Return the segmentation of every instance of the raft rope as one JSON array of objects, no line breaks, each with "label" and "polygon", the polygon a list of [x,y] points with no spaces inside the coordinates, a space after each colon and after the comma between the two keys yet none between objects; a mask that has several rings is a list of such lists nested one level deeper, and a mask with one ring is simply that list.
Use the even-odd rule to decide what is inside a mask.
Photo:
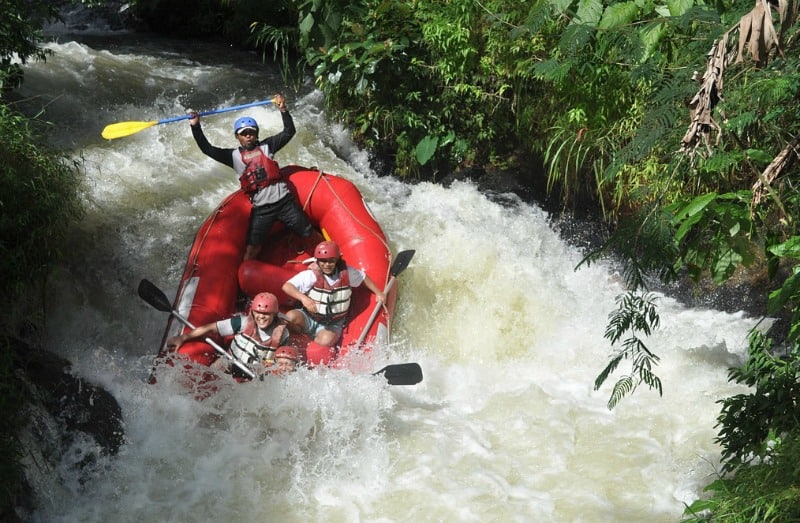
[{"label": "raft rope", "polygon": [[[330,191],[355,222],[362,226],[362,228],[368,231],[373,235],[382,243],[389,253],[392,253],[388,243],[373,230],[358,219],[351,211],[326,177],[322,169],[317,168],[318,175],[311,188],[303,206],[304,213],[310,204],[311,199],[317,188],[320,182],[324,180]],[[238,190],[227,197],[211,214],[209,218],[213,217],[208,223],[203,232],[202,238],[196,243],[198,249],[193,249],[192,258],[187,264],[182,282],[193,276],[198,268],[197,259],[200,251],[218,216],[236,195],[240,192]],[[192,308],[209,310],[205,307],[198,307],[193,303]],[[179,301],[183,291],[181,287],[179,295],[175,301]]]},{"label": "raft rope", "polygon": [[[330,191],[355,222],[362,226],[362,228],[371,232],[384,246],[391,256],[391,249],[386,241],[378,235],[376,231],[373,230],[358,219],[352,212],[335,190],[331,183],[326,177],[322,169],[318,168],[318,175],[309,193],[303,206],[303,211],[305,212],[316,189],[320,182],[323,181],[327,184]],[[390,259],[389,261],[391,266],[392,259]]]},{"label": "raft rope", "polygon": [[318,175],[313,185],[310,190],[305,202],[303,205],[304,214],[307,209],[311,199],[320,181],[324,178],[324,174],[321,168],[317,168],[318,171]]}]

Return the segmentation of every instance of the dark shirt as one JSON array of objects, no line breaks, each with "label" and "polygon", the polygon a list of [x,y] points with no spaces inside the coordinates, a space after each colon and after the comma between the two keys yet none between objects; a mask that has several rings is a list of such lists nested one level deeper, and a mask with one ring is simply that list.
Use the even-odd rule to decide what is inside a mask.
[{"label": "dark shirt", "polygon": [[[202,130],[200,123],[190,127],[194,138],[198,146],[203,153],[217,161],[234,169],[232,153],[238,149],[230,148],[221,148],[211,145],[208,141]],[[259,141],[259,145],[267,145],[270,155],[274,155],[278,151],[287,144],[296,133],[296,129],[289,111],[281,112],[284,127],[282,131],[274,135]]]}]

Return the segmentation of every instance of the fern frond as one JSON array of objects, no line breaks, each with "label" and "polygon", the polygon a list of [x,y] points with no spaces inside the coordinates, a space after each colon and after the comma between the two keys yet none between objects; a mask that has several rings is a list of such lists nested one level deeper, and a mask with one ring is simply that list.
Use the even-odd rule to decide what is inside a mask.
[{"label": "fern frond", "polygon": [[571,69],[569,64],[556,59],[548,59],[534,64],[533,69],[534,76],[539,80],[552,82],[558,84],[562,83]]},{"label": "fern frond", "polygon": [[561,53],[565,56],[575,56],[590,43],[595,33],[594,27],[588,25],[578,24],[570,24],[563,32],[559,40],[558,47]]},{"label": "fern frond", "polygon": [[[534,4],[528,13],[524,26],[525,29],[534,35],[540,32],[546,25],[551,23],[555,13],[555,7],[551,4],[547,2],[535,2]],[[512,38],[515,36],[512,32]]]},{"label": "fern frond", "polygon": [[624,357],[620,354],[614,356],[605,368],[598,376],[595,381],[594,390],[599,390],[599,389],[607,379],[616,369]]},{"label": "fern frond", "polygon": [[744,157],[741,151],[720,151],[707,158],[703,158],[699,161],[697,166],[699,171],[707,173],[725,173],[739,165]]},{"label": "fern frond", "polygon": [[[653,368],[659,363],[659,357],[651,351],[637,334],[641,333],[648,337],[659,324],[659,318],[655,305],[655,296],[649,293],[641,295],[629,292],[617,297],[618,310],[610,316],[605,336],[614,345],[627,334],[622,344],[622,349],[616,353],[606,367],[595,380],[595,390],[598,390],[623,359],[631,359],[631,374],[620,379],[614,387],[608,404],[611,409],[640,383],[645,383],[651,390],[656,389],[661,395],[662,391],[661,379],[653,373]],[[636,382],[630,377],[636,375]]]},{"label": "fern frond", "polygon": [[662,383],[660,379],[648,369],[642,369],[639,373],[642,382],[644,382],[651,390],[655,389],[661,397],[663,394]]},{"label": "fern frond", "polygon": [[618,380],[613,389],[609,400],[607,404],[609,410],[613,409],[624,397],[626,395],[634,389],[634,384],[632,378],[629,376],[624,376]]}]

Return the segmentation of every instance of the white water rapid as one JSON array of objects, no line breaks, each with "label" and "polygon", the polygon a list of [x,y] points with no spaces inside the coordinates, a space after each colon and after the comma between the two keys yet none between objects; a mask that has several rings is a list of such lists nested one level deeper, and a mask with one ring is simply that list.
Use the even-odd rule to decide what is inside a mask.
[{"label": "white water rapid", "polygon": [[[666,297],[661,300],[662,326],[648,342],[662,360],[656,371],[665,383],[663,397],[642,388],[611,412],[605,407],[614,378],[600,391],[593,391],[593,381],[606,364],[609,346],[602,336],[620,286],[610,263],[573,271],[582,254],[559,238],[542,209],[510,199],[498,204],[467,182],[445,188],[431,183],[409,184],[375,175],[342,128],[326,118],[320,94],[310,86],[297,93],[284,86],[276,72],[260,64],[259,56],[200,42],[180,43],[127,34],[63,34],[47,46],[55,53],[45,62],[25,65],[24,108],[45,107],[46,118],[57,124],[52,142],[83,161],[88,216],[70,232],[71,250],[49,290],[47,348],[72,360],[74,373],[108,389],[121,404],[126,432],[120,453],[81,470],[74,466],[94,448],[92,441],[77,442],[39,488],[36,522],[226,522],[230,521],[333,522],[675,522],[716,473],[719,449],[713,442],[719,399],[745,390],[727,382],[727,368],[744,358],[747,332],[756,322],[745,315],[687,308]],[[380,379],[337,372],[301,371],[283,380],[227,386],[204,402],[192,400],[177,369],[152,386],[146,382],[167,318],[137,297],[136,286],[143,277],[155,282],[172,298],[196,229],[219,201],[238,186],[233,172],[199,153],[185,121],[158,125],[125,138],[105,142],[99,132],[109,123],[181,116],[187,107],[208,110],[266,99],[279,90],[287,96],[299,133],[277,157],[280,163],[316,166],[351,179],[360,187],[396,251],[415,248],[417,254],[398,280],[400,294],[392,344],[375,364],[419,361],[426,377],[417,387],[389,387]],[[205,117],[203,125],[212,144],[232,145],[231,126],[239,112]],[[280,117],[272,107],[249,110],[267,133],[280,129]]]}]

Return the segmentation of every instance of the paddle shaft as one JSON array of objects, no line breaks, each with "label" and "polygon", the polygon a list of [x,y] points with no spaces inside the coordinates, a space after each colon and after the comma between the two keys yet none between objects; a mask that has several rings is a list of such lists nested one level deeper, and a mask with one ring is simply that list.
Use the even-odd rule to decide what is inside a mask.
[{"label": "paddle shaft", "polygon": [[[383,304],[378,302],[373,309],[371,314],[363,330],[356,343],[356,346],[360,346],[365,340],[369,330],[374,322]],[[396,279],[394,275],[392,275],[389,280],[384,290],[384,294],[387,294],[391,289]]]},{"label": "paddle shaft", "polygon": [[[399,252],[394,263],[390,270],[390,278],[384,290],[385,296],[389,292],[394,284],[397,275],[403,271],[407,267],[415,253],[414,249]],[[363,343],[383,304],[377,303],[372,312],[356,343],[357,348]]]},{"label": "paddle shaft", "polygon": [[[190,321],[173,308],[165,294],[154,284],[148,280],[144,279],[140,281],[138,289],[139,296],[155,308],[163,312],[169,312],[185,325],[191,329],[196,328]],[[220,345],[207,336],[204,341],[213,347],[216,351],[229,360],[239,368],[252,379],[256,377],[254,373],[243,363],[224,350]]]},{"label": "paddle shaft", "polygon": [[[207,116],[222,113],[244,109],[257,106],[273,104],[273,100],[263,100],[227,108],[222,108],[204,112],[197,113],[198,116]],[[194,115],[185,115],[168,118],[157,121],[157,124],[163,124],[182,120],[191,119]]]},{"label": "paddle shaft", "polygon": [[[155,121],[137,121],[121,122],[108,125],[104,128],[101,134],[105,139],[114,139],[131,135],[156,125],[194,118],[194,114],[182,115]],[[273,100],[263,100],[259,101],[227,108],[222,108],[196,114],[199,116],[205,116],[248,108],[256,106],[272,104]]]},{"label": "paddle shaft", "polygon": [[[252,370],[239,360],[235,358],[209,337],[207,337],[203,340],[210,345],[219,353],[228,359],[241,370],[252,379],[255,379],[256,377]],[[195,329],[195,327],[190,321],[174,310],[169,311],[179,320],[191,329]]]}]

